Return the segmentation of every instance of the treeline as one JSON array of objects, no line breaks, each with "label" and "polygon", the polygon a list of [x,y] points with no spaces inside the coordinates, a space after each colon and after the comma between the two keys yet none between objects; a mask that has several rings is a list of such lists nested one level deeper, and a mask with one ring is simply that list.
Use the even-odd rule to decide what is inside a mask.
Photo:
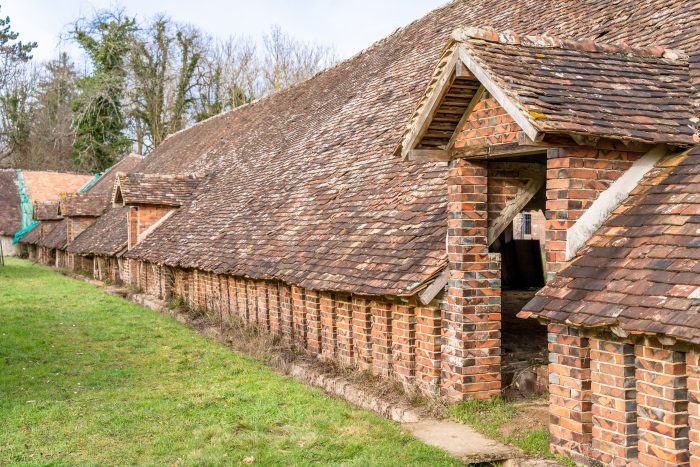
[{"label": "treeline", "polygon": [[175,22],[163,14],[142,23],[120,11],[106,11],[76,21],[65,34],[66,39],[78,44],[89,60],[88,72],[81,72],[65,52],[47,63],[33,63],[31,53],[36,43],[19,43],[17,33],[11,31],[9,18],[0,21],[0,53],[5,65],[0,83],[0,166],[30,169],[102,171],[130,151],[147,154],[160,144],[168,135],[209,117],[245,104],[309,78],[336,61],[333,50],[324,46],[306,44],[291,37],[274,25],[262,37],[259,45],[252,37],[234,36],[223,40],[211,37],[195,26]]}]

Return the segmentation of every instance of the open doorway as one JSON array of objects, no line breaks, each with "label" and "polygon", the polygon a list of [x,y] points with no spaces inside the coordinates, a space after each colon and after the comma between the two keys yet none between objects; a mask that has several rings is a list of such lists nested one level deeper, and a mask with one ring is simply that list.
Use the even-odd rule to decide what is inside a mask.
[{"label": "open doorway", "polygon": [[[547,328],[534,320],[522,320],[516,316],[544,285],[546,280],[544,247],[545,239],[545,220],[546,186],[542,181],[537,188],[527,191],[531,184],[522,174],[544,172],[544,162],[532,156],[526,160],[509,159],[509,163],[491,163],[489,167],[490,224],[499,225],[499,232],[490,244],[490,251],[500,254],[501,274],[501,358],[503,387],[517,389],[524,392],[537,392],[546,384],[546,373],[543,366],[547,361]],[[513,176],[513,167],[518,167],[519,173],[517,177]]]}]

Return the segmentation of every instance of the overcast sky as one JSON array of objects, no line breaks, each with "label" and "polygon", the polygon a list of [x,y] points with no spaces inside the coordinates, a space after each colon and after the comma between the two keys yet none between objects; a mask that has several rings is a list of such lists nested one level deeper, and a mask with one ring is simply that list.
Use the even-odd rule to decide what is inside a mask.
[{"label": "overcast sky", "polygon": [[366,48],[374,42],[447,2],[447,0],[212,0],[185,1],[181,0],[122,0],[117,2],[110,0],[11,0],[2,2],[0,13],[3,17],[10,16],[13,30],[20,32],[20,39],[27,41],[37,41],[39,45],[33,56],[39,60],[47,60],[55,57],[59,49],[66,50],[80,62],[79,54],[73,45],[60,43],[60,36],[75,19],[81,16],[90,16],[97,10],[118,6],[123,7],[129,15],[134,15],[142,19],[149,18],[157,13],[164,12],[178,22],[192,23],[211,35],[223,38],[233,35],[250,35],[257,40],[273,24],[279,24],[283,30],[306,42],[320,43],[334,47],[339,59],[345,59]]}]

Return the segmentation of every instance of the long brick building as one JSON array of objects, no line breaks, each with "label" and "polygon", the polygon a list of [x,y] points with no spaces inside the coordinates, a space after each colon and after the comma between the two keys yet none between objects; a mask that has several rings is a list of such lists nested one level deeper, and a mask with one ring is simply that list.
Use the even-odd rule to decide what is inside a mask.
[{"label": "long brick building", "polygon": [[[208,120],[167,138],[153,153],[125,169],[112,169],[111,208],[94,200],[64,200],[53,231],[29,240],[55,246],[54,264],[90,269],[100,278],[127,282],[163,300],[178,296],[193,309],[203,309],[223,320],[250,322],[313,355],[396,379],[409,388],[455,400],[499,394],[522,360],[541,354],[549,364],[552,447],[581,460],[616,464],[675,465],[700,462],[697,354],[698,270],[695,184],[698,136],[698,30],[700,5],[694,1],[476,1],[454,1],[391,35],[360,54],[288,90]],[[546,220],[538,235],[523,235],[522,218],[543,211]],[[80,226],[80,235],[71,234],[70,223]]]}]

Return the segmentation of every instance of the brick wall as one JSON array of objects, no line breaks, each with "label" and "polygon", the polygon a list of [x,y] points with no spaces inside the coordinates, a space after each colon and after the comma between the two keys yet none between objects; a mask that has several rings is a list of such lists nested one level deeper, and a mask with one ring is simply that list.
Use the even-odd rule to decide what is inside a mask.
[{"label": "brick wall", "polygon": [[546,212],[546,222],[545,245],[548,274],[552,277],[566,262],[566,231],[575,224],[589,206],[642,155],[638,153],[612,150],[604,150],[587,147],[549,149],[547,155]]},{"label": "brick wall", "polygon": [[95,222],[97,218],[91,217],[70,217],[67,221],[67,237],[68,243],[72,242],[75,238],[87,228]]},{"label": "brick wall", "polygon": [[455,148],[467,146],[483,146],[489,144],[493,144],[514,142],[518,140],[518,135],[521,131],[519,127],[512,118],[497,102],[492,96],[485,92],[480,101],[476,104],[455,141]]},{"label": "brick wall", "polygon": [[700,356],[695,350],[683,345],[664,345],[652,338],[622,339],[599,331],[575,329],[561,324],[549,324],[551,444],[553,451],[571,456],[583,463],[597,462],[603,465],[628,465],[659,466],[700,465],[700,398]]},{"label": "brick wall", "polygon": [[173,208],[154,206],[138,206],[137,213],[138,223],[137,221],[138,241],[143,234],[145,231],[157,222]]},{"label": "brick wall", "polygon": [[415,389],[427,395],[436,395],[441,389],[441,311],[439,306],[426,306],[405,300],[316,291],[276,281],[262,281],[216,274],[195,270],[172,269],[144,262],[138,262],[135,285],[151,295],[165,300],[171,295],[181,296],[189,308],[206,311],[213,318],[225,321],[243,321],[281,337],[283,341],[320,358],[331,360],[345,366],[369,370],[378,375],[399,380],[408,391]]}]

